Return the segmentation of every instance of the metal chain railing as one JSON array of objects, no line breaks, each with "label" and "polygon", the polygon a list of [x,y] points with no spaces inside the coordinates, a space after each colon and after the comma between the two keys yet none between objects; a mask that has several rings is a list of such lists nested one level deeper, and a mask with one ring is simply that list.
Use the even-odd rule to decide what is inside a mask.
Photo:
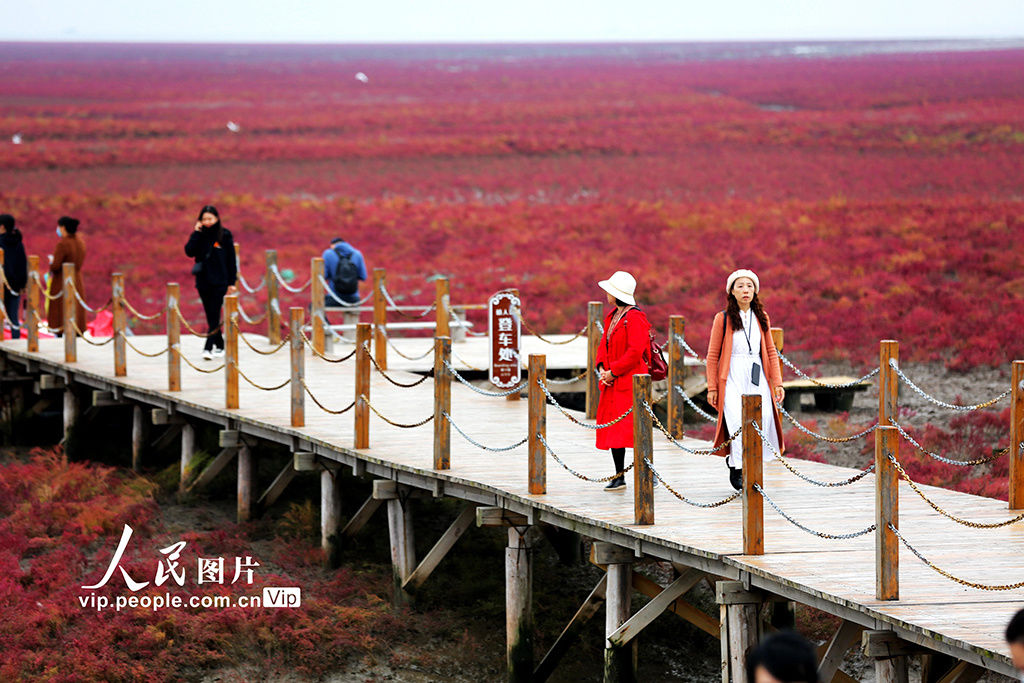
[{"label": "metal chain railing", "polygon": [[935,405],[946,409],[967,412],[986,408],[996,403],[1010,395],[1011,390],[1007,390],[998,396],[982,403],[971,405],[961,405],[946,403],[928,394],[905,375],[899,367],[895,359],[890,358],[889,365],[894,369],[901,380],[923,399]]},{"label": "metal chain railing", "polygon": [[704,419],[709,422],[717,422],[717,418],[706,412],[695,403],[685,392],[681,386],[675,384],[674,389],[695,412]]},{"label": "metal chain railing", "polygon": [[561,385],[566,385],[578,382],[583,379],[587,378],[587,372],[582,372],[574,377],[567,379],[555,379],[548,377],[546,380],[548,384]]},{"label": "metal chain railing", "polygon": [[676,342],[693,358],[697,360],[702,364],[706,365],[706,360],[700,357],[698,353],[686,342],[684,337],[679,334],[673,335]]},{"label": "metal chain railing", "polygon": [[482,337],[487,336],[488,332],[478,332],[471,329],[454,311],[447,303],[447,296],[444,300],[447,314],[449,319],[449,325],[461,328],[465,333],[475,337]]},{"label": "metal chain railing", "polygon": [[738,429],[732,434],[721,444],[708,450],[698,450],[692,449],[684,445],[675,438],[671,434],[655,414],[651,405],[645,401],[643,405],[651,418],[654,425],[670,442],[678,448],[688,453],[698,455],[711,455],[723,449],[728,446],[737,438],[742,434],[742,428]]},{"label": "metal chain railing", "polygon": [[880,368],[876,368],[858,379],[844,383],[832,383],[822,382],[808,375],[792,363],[786,356],[779,352],[778,355],[784,364],[800,377],[811,382],[816,385],[825,388],[838,389],[849,388],[858,385],[871,379],[880,373]]},{"label": "metal chain railing", "polygon": [[604,424],[590,424],[580,420],[566,411],[554,398],[544,382],[538,377],[537,382],[550,402],[557,408],[560,413],[571,421],[579,426],[592,430],[598,430],[613,426],[630,415],[633,411],[632,405],[626,412],[609,422]]},{"label": "metal chain railing", "polygon": [[561,341],[553,341],[546,338],[528,323],[522,313],[520,307],[513,304],[511,308],[513,314],[520,322],[523,327],[532,335],[544,343],[551,345],[566,345],[574,341],[587,333],[588,324],[586,325],[569,339]]},{"label": "metal chain railing", "polygon": [[443,416],[460,435],[470,443],[480,449],[491,452],[507,452],[519,447],[527,443],[529,437],[525,437],[519,441],[511,445],[502,447],[490,447],[483,445],[465,432],[453,421],[451,417],[446,411],[442,411]]},{"label": "metal chain railing", "polygon": [[837,482],[822,482],[809,477],[800,472],[790,463],[789,459],[782,456],[774,445],[769,440],[765,438],[760,426],[755,422],[753,425],[754,429],[761,437],[763,443],[767,445],[769,449],[778,461],[780,461],[786,469],[799,478],[813,485],[828,488],[835,488],[853,484],[874,471],[877,466],[873,463],[863,470],[852,476],[847,479]]},{"label": "metal chain railing", "polygon": [[146,352],[141,350],[132,343],[127,335],[123,331],[118,333],[124,340],[127,346],[133,350],[136,353],[144,357],[155,358],[167,353],[171,347],[167,346],[160,351],[155,353]]},{"label": "metal chain railing", "polygon": [[679,500],[684,503],[698,508],[707,509],[719,507],[739,498],[741,495],[741,491],[737,491],[723,499],[709,503],[702,503],[688,498],[679,492],[667,482],[664,478],[655,468],[649,458],[644,458],[645,463],[658,482],[665,486],[666,490]]},{"label": "metal chain railing", "polygon": [[764,491],[760,485],[754,484],[753,488],[762,495],[764,499],[779,515],[798,528],[810,534],[824,539],[835,540],[850,540],[867,534],[875,531],[877,526],[872,524],[862,530],[846,534],[834,534],[818,531],[810,528],[802,524],[784,512]]},{"label": "metal chain railing", "polygon": [[478,367],[470,363],[460,356],[458,354],[453,347],[452,352],[452,357],[464,365],[469,369],[474,371],[483,372],[488,369],[479,367]]},{"label": "metal chain railing", "polygon": [[887,527],[894,533],[904,546],[926,565],[941,575],[961,585],[981,590],[992,591],[1003,591],[1014,590],[1024,587],[1024,581],[1012,584],[994,585],[983,584],[962,579],[937,566],[929,560],[906,540],[895,526],[890,522]]},{"label": "metal chain railing", "polygon": [[414,361],[420,360],[435,352],[434,351],[433,345],[422,354],[418,356],[410,356],[401,351],[394,343],[384,329],[380,329],[381,332],[388,346],[395,351],[398,355],[407,360]]},{"label": "metal chain railing", "polygon": [[525,381],[517,386],[507,390],[494,392],[482,389],[474,385],[466,379],[454,368],[450,362],[446,360],[444,364],[447,370],[460,382],[475,392],[488,397],[506,397],[523,389],[526,385]]},{"label": "metal chain railing", "polygon": [[282,287],[288,291],[294,293],[301,293],[310,286],[312,282],[312,278],[303,285],[297,288],[291,287],[281,274],[276,264],[272,264],[270,269],[275,278]]},{"label": "metal chain railing", "polygon": [[328,408],[322,403],[316,397],[305,382],[304,378],[300,378],[301,385],[306,393],[321,410],[330,414],[335,415],[343,414],[354,408],[355,404],[354,400],[346,407],[339,410],[335,410]]},{"label": "metal chain railing", "polygon": [[237,372],[247,383],[260,390],[269,392],[279,390],[287,386],[292,382],[290,377],[278,385],[272,386],[266,386],[259,384],[251,379],[242,371],[240,367],[237,367]]},{"label": "metal chain railing", "polygon": [[382,281],[380,284],[382,294],[387,302],[395,312],[404,317],[415,320],[420,319],[429,314],[436,309],[436,302],[425,308],[422,312],[415,314],[409,314],[402,310],[398,303],[397,304]]},{"label": "metal chain railing", "polygon": [[813,431],[808,428],[795,419],[784,407],[781,401],[774,404],[786,418],[798,429],[802,432],[814,438],[831,443],[845,443],[857,440],[875,431],[878,427],[877,422],[860,432],[855,434],[843,437],[830,437]]},{"label": "metal chain railing", "polygon": [[574,469],[568,465],[553,451],[543,435],[538,432],[537,437],[545,447],[548,453],[554,458],[556,462],[574,476],[582,480],[593,483],[605,483],[617,478],[623,476],[633,468],[634,463],[631,463],[622,470],[610,476],[598,478],[585,475]]},{"label": "metal chain railing", "polygon": [[360,398],[370,409],[375,415],[390,425],[398,428],[409,429],[417,428],[426,424],[435,418],[433,414],[418,422],[406,424],[396,422],[384,416],[369,402],[365,395],[361,394]]},{"label": "metal chain railing", "polygon": [[405,388],[410,388],[415,387],[429,379],[430,375],[423,375],[416,381],[409,383],[403,383],[394,379],[383,369],[370,351],[368,343],[364,344],[367,355],[375,369],[381,375],[390,383],[398,387]]},{"label": "metal chain railing", "polygon": [[960,466],[974,466],[991,462],[1001,457],[1009,452],[1009,447],[1001,450],[990,456],[964,461],[947,458],[934,452],[927,450],[894,419],[890,417],[888,421],[897,429],[901,436],[921,452],[932,458],[949,465]]}]

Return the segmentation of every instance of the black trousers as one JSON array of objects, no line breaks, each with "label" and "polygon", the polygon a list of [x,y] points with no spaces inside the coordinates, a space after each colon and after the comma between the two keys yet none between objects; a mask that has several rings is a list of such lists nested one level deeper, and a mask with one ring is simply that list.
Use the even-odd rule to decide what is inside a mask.
[{"label": "black trousers", "polygon": [[11,327],[11,339],[20,339],[19,313],[20,305],[20,294],[12,292],[4,288],[3,296],[4,298],[4,308]]},{"label": "black trousers", "polygon": [[614,448],[610,449],[616,474],[623,471],[625,466],[625,448]]},{"label": "black trousers", "polygon": [[223,349],[225,345],[221,327],[221,312],[224,298],[227,292],[227,286],[221,287],[197,287],[207,320],[207,332],[212,334],[206,338],[204,350]]}]

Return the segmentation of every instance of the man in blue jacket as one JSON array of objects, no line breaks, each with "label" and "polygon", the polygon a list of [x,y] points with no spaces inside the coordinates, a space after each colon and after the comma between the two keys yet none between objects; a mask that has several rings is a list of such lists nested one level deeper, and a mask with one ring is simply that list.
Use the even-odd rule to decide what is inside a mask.
[{"label": "man in blue jacket", "polygon": [[362,254],[340,237],[335,237],[331,242],[331,247],[323,252],[325,279],[329,285],[325,295],[325,305],[329,307],[339,307],[345,304],[355,304],[359,301],[358,282],[367,280],[367,271]]}]

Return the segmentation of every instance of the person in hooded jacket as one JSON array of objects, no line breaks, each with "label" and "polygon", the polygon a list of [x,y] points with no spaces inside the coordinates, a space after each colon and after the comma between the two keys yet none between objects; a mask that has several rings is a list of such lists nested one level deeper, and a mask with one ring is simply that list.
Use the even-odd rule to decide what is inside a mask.
[{"label": "person in hooded jacket", "polygon": [[4,254],[3,271],[5,282],[3,289],[3,302],[6,316],[11,328],[11,338],[16,339],[20,338],[19,310],[21,297],[27,284],[27,258],[23,243],[22,233],[16,228],[14,216],[7,214],[0,214],[0,249]]},{"label": "person in hooded jacket", "polygon": [[203,358],[207,360],[224,355],[224,341],[221,322],[221,311],[226,294],[236,292],[237,267],[232,233],[221,224],[218,211],[214,206],[208,205],[201,209],[193,230],[184,248],[185,254],[194,259],[193,272],[195,279],[195,285],[202,302],[207,322],[207,335],[204,346]]},{"label": "person in hooded jacket", "polygon": [[[84,333],[86,329],[86,310],[78,300],[73,303],[75,314],[74,322],[79,332],[72,329],[65,330],[64,326],[69,322],[64,320],[64,302],[55,298],[65,293],[62,271],[63,264],[70,263],[75,265],[73,285],[80,299],[85,299],[82,271],[86,253],[84,242],[78,233],[80,220],[64,215],[58,221],[56,232],[59,239],[49,266],[50,278],[48,291],[50,299],[47,314],[48,326],[58,336],[68,333]],[[66,294],[73,296],[70,292]]]}]

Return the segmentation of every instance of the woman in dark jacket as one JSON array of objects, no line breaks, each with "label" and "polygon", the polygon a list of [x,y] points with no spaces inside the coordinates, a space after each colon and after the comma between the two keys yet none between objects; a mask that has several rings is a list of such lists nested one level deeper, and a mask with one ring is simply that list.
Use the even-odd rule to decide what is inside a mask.
[{"label": "woman in dark jacket", "polygon": [[3,272],[6,283],[3,289],[3,297],[4,309],[11,328],[11,339],[20,339],[19,309],[21,296],[27,284],[27,259],[21,233],[15,226],[15,218],[8,214],[0,214],[0,249],[4,253]]},{"label": "woman in dark jacket", "polygon": [[[85,299],[82,271],[86,253],[84,242],[78,234],[79,220],[66,216],[59,218],[56,232],[59,238],[49,268],[51,276],[49,284],[48,326],[59,336],[66,333],[76,333],[64,319],[64,302],[55,298],[63,293],[67,296],[75,295],[64,290],[62,267],[64,263],[72,263],[75,267],[73,285],[81,299]],[[86,320],[85,309],[77,299],[74,303],[75,318],[74,322],[80,332],[84,333],[86,329]]]},{"label": "woman in dark jacket", "polygon": [[[612,423],[632,407],[632,376],[649,372],[646,356],[650,345],[650,324],[645,314],[636,307],[634,295],[637,280],[625,271],[618,271],[598,284],[607,294],[609,302],[616,307],[604,317],[604,331],[600,340],[596,360],[599,377],[600,396],[597,413],[597,424]],[[610,449],[616,474],[624,471],[625,449],[633,447],[633,420],[626,418],[596,431],[596,445],[598,449]],[[620,473],[605,486],[607,491],[621,490],[626,486],[624,478]]]},{"label": "woman in dark jacket", "polygon": [[237,273],[234,247],[232,235],[220,222],[219,214],[214,206],[207,205],[202,208],[197,221],[184,249],[186,254],[194,259],[193,271],[196,287],[203,305],[207,320],[208,336],[205,341],[203,357],[208,360],[224,354],[224,340],[221,328],[221,311],[225,295],[236,291],[235,285]]}]

